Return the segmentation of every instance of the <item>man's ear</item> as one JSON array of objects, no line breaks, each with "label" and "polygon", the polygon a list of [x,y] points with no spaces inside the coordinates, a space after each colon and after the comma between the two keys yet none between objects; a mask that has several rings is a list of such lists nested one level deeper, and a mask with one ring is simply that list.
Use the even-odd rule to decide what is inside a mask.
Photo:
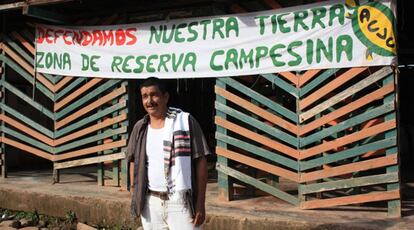
[{"label": "man's ear", "polygon": [[166,91],[165,96],[168,104],[169,98],[170,96],[168,92],[167,93]]}]

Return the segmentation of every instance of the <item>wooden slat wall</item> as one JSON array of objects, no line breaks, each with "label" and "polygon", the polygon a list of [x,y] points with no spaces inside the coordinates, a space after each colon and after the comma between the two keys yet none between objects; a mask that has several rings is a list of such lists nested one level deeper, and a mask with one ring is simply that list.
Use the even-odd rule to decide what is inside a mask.
[{"label": "wooden slat wall", "polygon": [[[55,183],[59,181],[59,169],[90,164],[105,164],[107,170],[103,171],[101,178],[105,177],[107,181],[98,180],[101,185],[127,186],[127,173],[126,162],[122,162],[122,157],[125,152],[128,125],[127,116],[128,85],[127,81],[117,80],[108,80],[100,78],[82,78],[70,76],[57,76],[35,73],[33,65],[34,53],[34,40],[33,27],[22,31],[15,31],[5,36],[0,46],[1,51],[0,60],[2,67],[0,85],[1,101],[0,105],[1,139],[2,148],[0,161],[1,169],[6,171],[4,156],[4,145],[12,146],[23,151],[54,162]],[[102,23],[110,23],[115,22],[116,17],[112,17]],[[4,99],[9,98],[19,98],[14,101]],[[110,154],[103,156],[98,156],[101,154]],[[1,174],[6,175],[5,171]]]},{"label": "wooden slat wall", "polygon": [[[216,136],[218,143],[216,151],[218,156],[222,158],[217,164],[218,171],[224,175],[219,177],[220,195],[222,199],[231,199],[235,190],[228,185],[235,179],[255,187],[303,209],[312,209],[379,201],[388,202],[388,212],[390,216],[400,216],[401,212],[398,166],[398,162],[395,76],[392,67],[386,67],[314,70],[297,73],[288,72],[247,77],[231,78],[219,78],[216,85],[216,119],[217,131]],[[252,169],[259,170],[260,174],[271,174],[291,181],[290,184],[296,184],[297,196],[291,195],[274,186],[264,183],[263,178],[253,176]],[[275,90],[269,91],[270,86]]]}]

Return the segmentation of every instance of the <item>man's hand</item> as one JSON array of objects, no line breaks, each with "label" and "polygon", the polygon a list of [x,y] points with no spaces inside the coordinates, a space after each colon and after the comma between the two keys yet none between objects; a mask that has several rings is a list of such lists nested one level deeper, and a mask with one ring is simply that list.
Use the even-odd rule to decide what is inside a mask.
[{"label": "man's hand", "polygon": [[195,217],[193,219],[192,223],[193,223],[195,227],[197,227],[203,224],[205,220],[205,209],[204,202],[203,204],[197,205],[196,210]]}]

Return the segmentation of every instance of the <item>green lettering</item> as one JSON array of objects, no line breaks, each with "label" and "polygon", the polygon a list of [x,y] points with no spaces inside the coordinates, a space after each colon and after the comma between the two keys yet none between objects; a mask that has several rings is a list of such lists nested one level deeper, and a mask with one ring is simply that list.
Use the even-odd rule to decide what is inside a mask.
[{"label": "green lettering", "polygon": [[273,46],[270,51],[270,56],[272,61],[274,65],[274,66],[278,67],[283,66],[287,63],[280,61],[279,62],[276,58],[283,56],[279,53],[276,53],[277,48],[278,49],[282,49],[286,48],[286,46],[282,44],[277,44]]},{"label": "green lettering", "polygon": [[306,43],[307,43],[306,46],[307,47],[306,52],[307,64],[312,64],[313,60],[314,48],[313,50],[314,43],[313,45],[313,40],[309,39],[308,39]]},{"label": "green lettering", "polygon": [[214,63],[215,57],[219,55],[223,55],[224,53],[224,51],[222,50],[216,50],[218,51],[214,51],[211,57],[210,62],[210,68],[215,71],[219,71],[223,70],[223,66],[221,65],[217,65]]},{"label": "green lettering", "polygon": [[265,32],[265,26],[266,28],[265,22],[264,20],[270,16],[256,16],[255,19],[259,19],[260,35],[263,35]]},{"label": "green lettering", "polygon": [[296,47],[302,46],[301,45],[304,43],[301,41],[295,41],[289,44],[287,49],[288,53],[294,57],[295,57],[295,59],[288,62],[288,65],[291,66],[296,66],[300,64],[302,60],[302,57],[297,53],[292,50]]},{"label": "green lettering", "polygon": [[182,32],[179,30],[184,28],[188,25],[186,23],[182,23],[178,25],[175,31],[175,42],[180,43],[184,42],[185,40],[185,39],[181,37]]},{"label": "green lettering", "polygon": [[66,69],[66,63],[69,67],[69,70],[71,70],[71,62],[69,53],[64,53],[63,56],[63,68]]},{"label": "green lettering", "polygon": [[124,59],[122,67],[122,71],[125,73],[131,73],[132,71],[129,67],[128,61],[129,63],[129,61],[134,59],[134,56],[130,55],[128,56]]},{"label": "green lettering", "polygon": [[272,29],[272,33],[275,34],[277,31],[277,23],[278,25],[277,20],[277,15],[272,15],[271,18]]},{"label": "green lettering", "polygon": [[255,48],[256,52],[256,58],[255,56],[256,64],[256,68],[258,68],[260,64],[260,59],[268,55],[268,48],[265,46],[259,46]]},{"label": "green lettering", "polygon": [[111,66],[112,73],[113,72],[115,72],[115,67],[117,71],[120,72],[121,72],[121,70],[119,66],[122,64],[122,59],[123,61],[122,57],[118,56],[113,56],[113,60]]},{"label": "green lettering", "polygon": [[289,13],[284,13],[286,14],[282,14],[278,15],[277,19],[280,29],[281,32],[283,33],[287,33],[291,31],[291,28],[290,27],[286,27],[285,25],[287,22],[286,20],[281,17],[283,17],[289,15]]},{"label": "green lettering", "polygon": [[46,68],[50,69],[51,65],[52,67],[53,62],[53,58],[51,54],[52,53],[47,53],[46,55],[45,62]]},{"label": "green lettering", "polygon": [[334,19],[337,18],[339,23],[342,25],[344,24],[345,15],[345,11],[344,6],[343,4],[335,4],[337,5],[333,5],[329,10],[329,26],[332,26],[333,24]]},{"label": "green lettering", "polygon": [[135,73],[142,73],[144,69],[145,66],[144,61],[147,58],[144,56],[137,56],[135,62],[137,63],[138,67],[139,68],[134,68],[133,71]]},{"label": "green lettering", "polygon": [[56,69],[56,64],[58,68],[61,69],[62,69],[62,54],[59,54],[59,57],[57,53],[53,53],[53,68]]},{"label": "green lettering", "polygon": [[192,37],[190,37],[186,40],[189,42],[195,41],[198,37],[198,34],[196,30],[195,31],[193,27],[198,25],[198,22],[191,22],[190,24],[189,22],[188,29],[189,33],[192,34]]},{"label": "green lettering", "polygon": [[159,31],[153,26],[150,27],[150,39],[149,43],[152,44],[153,40],[154,37],[157,43],[160,43],[163,32],[162,25],[159,26]]},{"label": "green lettering", "polygon": [[199,23],[203,26],[203,40],[206,40],[207,32],[207,25],[211,23],[211,20],[207,19],[208,20],[204,20]]},{"label": "green lettering", "polygon": [[346,55],[348,61],[351,61],[353,56],[352,55],[353,46],[353,42],[352,38],[348,35],[339,35],[336,41],[336,59],[339,64],[341,61],[342,53],[344,52]]},{"label": "green lettering", "polygon": [[197,58],[195,53],[191,52],[190,52],[186,54],[185,57],[183,65],[183,70],[185,73],[187,65],[190,65],[192,68],[193,72],[195,72],[195,68],[196,60]]},{"label": "green lettering", "polygon": [[96,60],[100,58],[100,56],[94,55],[92,55],[90,59],[90,66],[92,71],[97,72],[99,71],[99,69],[96,65]]},{"label": "green lettering", "polygon": [[237,50],[233,48],[231,49],[229,49],[226,54],[226,57],[224,65],[226,70],[230,69],[229,68],[229,63],[233,64],[236,68],[237,69],[238,69],[237,58],[238,57]]},{"label": "green lettering", "polygon": [[224,35],[222,31],[221,30],[224,26],[224,20],[219,18],[218,19],[214,19],[213,22],[213,28],[212,39],[215,39],[216,35],[217,32],[221,38],[224,38]]},{"label": "green lettering", "polygon": [[315,8],[311,9],[313,15],[312,20],[312,29],[314,29],[317,23],[323,30],[326,27],[324,23],[320,20],[326,16],[326,8],[322,7],[318,7],[320,8]]},{"label": "green lettering", "polygon": [[158,66],[158,72],[161,72],[161,67],[163,67],[165,72],[168,72],[168,67],[167,69],[166,63],[170,61],[171,59],[171,55],[169,54],[163,54],[161,55],[160,56],[160,62]]},{"label": "green lettering", "polygon": [[234,31],[236,37],[240,36],[239,35],[239,29],[238,22],[237,18],[233,17],[229,17],[226,21],[226,25],[225,30],[226,28],[226,37],[228,38],[230,36],[230,32],[233,31]]},{"label": "green lettering", "polygon": [[156,71],[154,67],[153,66],[154,63],[152,62],[157,59],[158,59],[158,55],[150,55],[147,60],[146,69],[147,72],[152,73]]},{"label": "green lettering", "polygon": [[177,72],[178,68],[181,64],[182,63],[184,54],[182,52],[179,56],[178,60],[176,60],[176,54],[173,53],[172,55],[172,59],[173,71],[176,72]]},{"label": "green lettering", "polygon": [[294,32],[298,32],[298,29],[299,25],[301,26],[303,30],[309,30],[309,28],[304,22],[304,21],[308,16],[308,12],[306,11],[296,11],[298,12],[294,12]]},{"label": "green lettering", "polygon": [[250,64],[250,68],[253,68],[254,66],[253,54],[253,50],[251,49],[250,49],[248,54],[247,55],[245,51],[242,47],[239,60],[239,64],[241,69],[243,68],[243,61],[244,63],[248,63]]},{"label": "green lettering", "polygon": [[173,24],[171,30],[168,30],[167,26],[165,25],[163,25],[163,34],[162,39],[163,43],[170,43],[172,40],[174,35],[175,27],[176,27],[175,24]]},{"label": "green lettering", "polygon": [[317,39],[316,46],[316,59],[317,63],[320,63],[321,61],[321,53],[323,52],[324,55],[326,59],[327,59],[331,62],[332,62],[333,56],[333,40],[331,36],[328,40],[328,46],[327,48],[321,39]]},{"label": "green lettering", "polygon": [[42,61],[44,57],[44,52],[37,51],[36,54],[36,66],[40,68],[44,68],[44,64],[43,66]]}]

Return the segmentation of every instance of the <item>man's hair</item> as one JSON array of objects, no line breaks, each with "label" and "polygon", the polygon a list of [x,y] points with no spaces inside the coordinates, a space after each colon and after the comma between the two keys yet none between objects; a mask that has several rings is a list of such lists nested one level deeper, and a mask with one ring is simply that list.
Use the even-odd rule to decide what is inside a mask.
[{"label": "man's hair", "polygon": [[139,89],[141,90],[143,87],[158,86],[159,90],[164,94],[168,91],[167,90],[166,86],[163,81],[155,77],[149,77],[140,85]]}]

